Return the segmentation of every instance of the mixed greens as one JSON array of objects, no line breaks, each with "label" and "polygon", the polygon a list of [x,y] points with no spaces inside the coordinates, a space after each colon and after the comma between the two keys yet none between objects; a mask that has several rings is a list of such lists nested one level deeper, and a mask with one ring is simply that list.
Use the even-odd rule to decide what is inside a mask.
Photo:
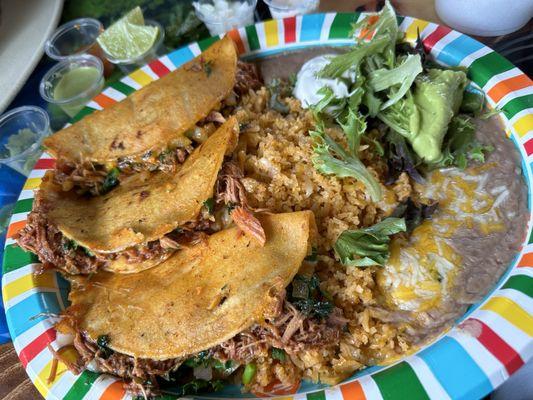
[{"label": "mixed greens", "polygon": [[[485,154],[493,149],[476,141],[473,117],[481,115],[485,101],[483,93],[470,87],[465,71],[460,68],[443,68],[430,60],[419,37],[414,47],[399,42],[401,38],[395,13],[388,0],[381,12],[367,16],[353,26],[352,34],[356,45],[346,53],[331,57],[315,76],[324,83],[318,93],[320,100],[310,106],[315,118],[315,128],[310,134],[314,141],[313,166],[322,173],[342,178],[352,177],[363,183],[372,201],[381,201],[382,190],[376,174],[365,166],[359,157],[361,140],[372,145],[375,151],[388,165],[385,184],[393,184],[404,171],[416,182],[424,183],[424,172],[437,168],[450,167],[466,168],[470,161],[484,162]],[[421,205],[410,199],[398,207],[392,216],[373,226],[356,230],[346,230],[339,237],[334,247],[336,255],[344,265],[362,267],[384,264],[388,257],[390,236],[400,232],[409,233],[426,218],[430,218],[438,204]],[[347,96],[336,95],[336,84],[348,87]],[[378,127],[378,138],[369,137],[366,126]],[[340,127],[343,135],[337,141],[329,131],[335,127]]]},{"label": "mixed greens", "polygon": [[[483,161],[485,152],[491,149],[476,142],[471,118],[461,115],[459,111],[477,115],[482,111],[484,98],[481,92],[466,91],[468,82],[465,72],[461,70],[445,69],[429,61],[420,40],[414,48],[397,43],[401,38],[394,9],[387,0],[382,11],[374,15],[369,15],[353,26],[352,34],[356,43],[351,51],[331,58],[329,63],[317,74],[317,78],[328,80],[335,79],[348,85],[350,95],[346,98],[338,98],[327,84],[320,90],[321,100],[312,106],[316,119],[316,129],[311,135],[316,139],[314,165],[320,172],[341,177],[352,176],[363,183],[374,201],[381,200],[380,185],[358,158],[359,143],[365,133],[368,121],[380,121],[388,131],[382,139],[389,151],[385,153],[390,168],[395,176],[404,171],[417,181],[422,180],[419,170],[450,166],[465,168],[469,160]],[[349,144],[347,150],[326,134],[328,124],[340,125]]]}]

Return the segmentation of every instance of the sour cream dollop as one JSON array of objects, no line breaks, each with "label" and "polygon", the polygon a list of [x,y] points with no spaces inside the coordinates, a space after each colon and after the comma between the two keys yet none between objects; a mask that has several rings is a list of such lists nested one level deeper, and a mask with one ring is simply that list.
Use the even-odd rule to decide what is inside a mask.
[{"label": "sour cream dollop", "polygon": [[336,56],[333,54],[328,54],[315,57],[307,61],[301,68],[297,75],[297,78],[293,93],[295,97],[300,100],[305,109],[319,102],[324,95],[316,93],[325,86],[330,88],[338,99],[348,98],[350,96],[348,85],[345,79],[336,79],[318,78],[317,75],[325,66],[329,64],[331,58]]}]

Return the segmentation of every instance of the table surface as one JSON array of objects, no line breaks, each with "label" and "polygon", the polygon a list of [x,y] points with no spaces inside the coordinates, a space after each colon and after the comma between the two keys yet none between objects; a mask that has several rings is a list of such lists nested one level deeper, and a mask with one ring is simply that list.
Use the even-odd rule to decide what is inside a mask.
[{"label": "table surface", "polygon": [[[0,345],[0,399],[21,400],[39,399],[41,397],[27,376],[23,368],[11,343]],[[433,0],[395,0],[391,1],[400,15],[407,15],[437,23],[442,23],[436,14]],[[374,10],[382,5],[383,1],[365,0],[321,0],[320,11],[325,12],[332,11],[351,12],[355,11]],[[478,37],[477,39],[491,47],[496,46],[504,37],[492,37],[484,38]],[[520,32],[513,34],[518,36],[533,33],[533,24],[531,20]]]}]

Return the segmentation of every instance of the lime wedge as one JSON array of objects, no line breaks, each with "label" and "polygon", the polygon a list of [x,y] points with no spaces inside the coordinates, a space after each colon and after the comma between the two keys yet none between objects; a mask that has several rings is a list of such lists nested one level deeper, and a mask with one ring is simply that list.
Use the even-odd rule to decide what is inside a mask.
[{"label": "lime wedge", "polygon": [[98,36],[97,41],[101,48],[109,55],[116,59],[122,60],[126,60],[138,57],[148,51],[154,44],[159,33],[157,27],[144,25],[144,18],[140,7],[136,7],[119,20],[114,23]]}]

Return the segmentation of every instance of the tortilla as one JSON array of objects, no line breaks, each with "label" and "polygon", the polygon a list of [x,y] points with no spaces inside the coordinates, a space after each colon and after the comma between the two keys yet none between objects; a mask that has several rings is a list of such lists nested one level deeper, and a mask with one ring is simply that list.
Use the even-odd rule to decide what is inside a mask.
[{"label": "tortilla", "polygon": [[66,160],[77,164],[86,161],[105,165],[115,163],[119,157],[139,157],[149,151],[158,152],[170,147],[189,142],[184,134],[200,120],[204,118],[225,98],[230,94],[235,83],[237,56],[234,43],[227,37],[214,44],[199,56],[176,70],[155,81],[121,101],[101,111],[97,111],[68,127],[45,139],[44,144],[48,152],[56,158]]},{"label": "tortilla", "polygon": [[264,248],[254,239],[242,234],[236,227],[218,232],[209,237],[206,242],[176,253],[168,260],[156,267],[136,274],[114,274],[107,272],[100,272],[90,278],[77,278],[75,287],[70,293],[70,299],[81,329],[86,331],[94,341],[101,335],[109,335],[112,350],[137,357],[162,360],[190,355],[217,345],[274,314],[278,301],[276,297],[292,280],[310,250],[315,231],[314,216],[311,210],[291,213],[266,215],[259,217],[266,233],[267,240]]},{"label": "tortilla", "polygon": [[205,201],[213,196],[214,186],[225,155],[232,152],[237,142],[238,122],[233,116],[225,123],[207,140],[192,153],[176,173],[157,172],[136,174],[127,178],[117,188],[102,196],[87,198],[72,192],[62,192],[60,188],[54,188],[53,179],[45,179],[41,188],[43,192],[43,199],[48,209],[48,220],[53,224],[68,238],[94,252],[109,253],[117,252],[132,246],[159,239],[176,228],[196,219]]}]

